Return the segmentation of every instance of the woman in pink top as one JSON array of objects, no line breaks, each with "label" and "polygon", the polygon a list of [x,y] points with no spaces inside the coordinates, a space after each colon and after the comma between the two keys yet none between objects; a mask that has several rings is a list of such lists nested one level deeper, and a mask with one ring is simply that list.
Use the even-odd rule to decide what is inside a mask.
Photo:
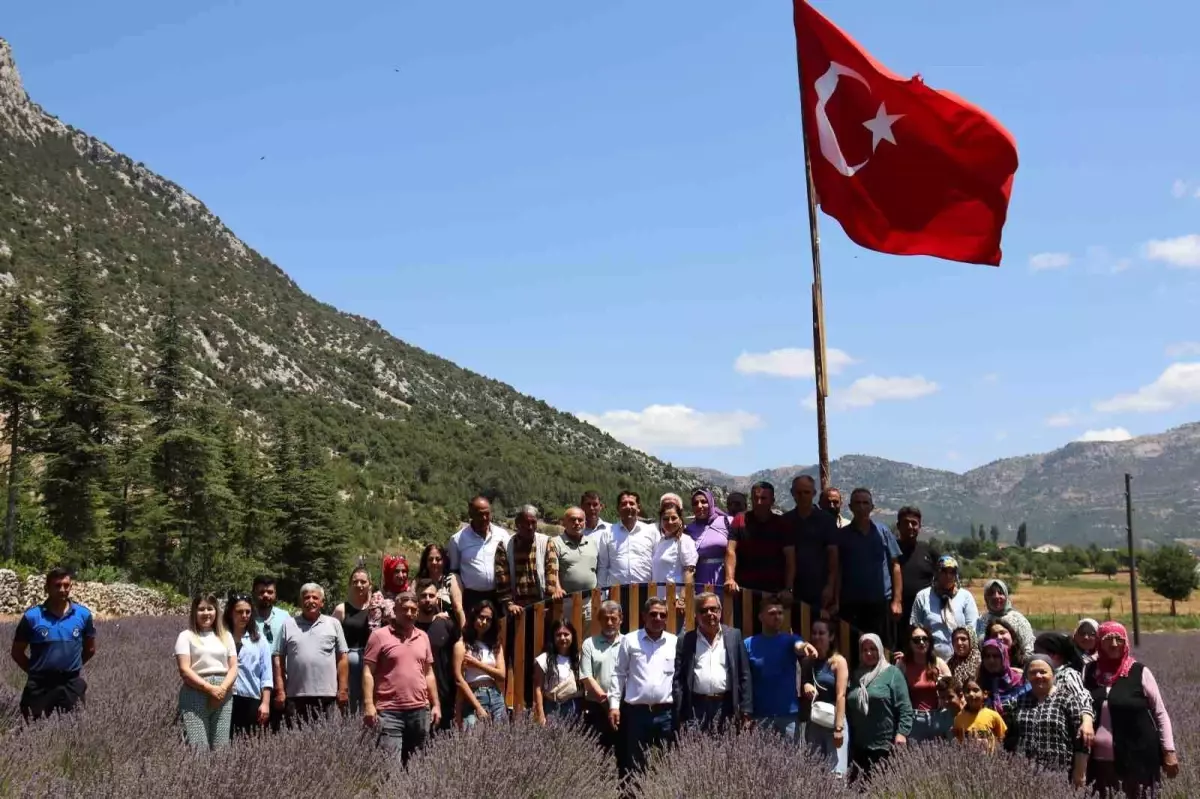
[{"label": "woman in pink top", "polygon": [[1103,797],[1123,793],[1126,797],[1157,796],[1162,773],[1173,779],[1179,770],[1170,720],[1155,679],[1149,669],[1135,660],[1130,650],[1126,630],[1120,623],[1110,621],[1099,625],[1096,661],[1085,665],[1084,686],[1091,693],[1099,718],[1088,769],[1088,779]]}]

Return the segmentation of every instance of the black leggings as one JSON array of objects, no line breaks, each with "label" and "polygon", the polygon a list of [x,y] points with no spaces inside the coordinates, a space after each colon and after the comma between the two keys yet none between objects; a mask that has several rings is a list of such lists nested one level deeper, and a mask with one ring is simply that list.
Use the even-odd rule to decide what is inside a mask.
[{"label": "black leggings", "polygon": [[257,715],[261,700],[253,698],[234,695],[233,699],[231,733],[232,736],[257,734],[267,728],[258,724]]}]

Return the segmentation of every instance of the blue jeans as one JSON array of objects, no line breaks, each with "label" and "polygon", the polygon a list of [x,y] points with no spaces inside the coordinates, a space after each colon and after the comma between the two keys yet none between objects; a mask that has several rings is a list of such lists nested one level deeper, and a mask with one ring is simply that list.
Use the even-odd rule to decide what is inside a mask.
[{"label": "blue jeans", "polygon": [[406,763],[413,752],[422,746],[428,738],[430,726],[430,716],[428,707],[409,710],[387,710],[378,712],[377,731],[378,729],[377,745],[386,749],[394,755],[399,753],[402,765]]},{"label": "blue jeans", "polygon": [[620,770],[622,775],[644,768],[650,748],[666,746],[674,741],[676,730],[673,706],[669,704],[651,706],[622,703],[620,717],[620,729],[625,739],[625,761]]},{"label": "blue jeans", "polygon": [[[474,696],[492,721],[507,719],[507,710],[503,696],[495,686],[490,684],[485,686],[473,689]],[[465,703],[463,714],[463,719],[465,727],[473,727],[478,721],[474,708],[470,703]]]},{"label": "blue jeans", "polygon": [[756,726],[764,730],[770,730],[782,735],[787,741],[796,741],[800,730],[802,734],[803,725],[798,722],[797,714],[785,715],[760,717],[756,719]]},{"label": "blue jeans", "polygon": [[550,700],[543,699],[543,711],[546,718],[555,717],[562,719],[578,719],[582,712],[582,700],[578,698],[557,702]]},{"label": "blue jeans", "polygon": [[833,764],[833,773],[839,776],[844,776],[848,767],[850,731],[848,723],[844,722],[843,739],[841,747],[835,747],[833,740],[833,730],[824,728],[812,723],[805,724],[804,735],[810,754],[827,759]]},{"label": "blue jeans", "polygon": [[353,714],[361,711],[363,698],[362,691],[362,679],[364,667],[362,659],[363,649],[351,648],[348,652],[349,678],[348,692],[349,696],[349,711]]}]

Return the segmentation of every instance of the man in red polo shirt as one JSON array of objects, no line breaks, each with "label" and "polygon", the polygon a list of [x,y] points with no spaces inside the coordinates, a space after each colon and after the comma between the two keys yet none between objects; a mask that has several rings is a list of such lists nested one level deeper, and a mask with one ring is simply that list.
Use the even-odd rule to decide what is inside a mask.
[{"label": "man in red polo shirt", "polygon": [[773,484],[759,481],[751,489],[751,509],[737,515],[729,526],[730,531],[725,560],[725,591],[736,592],[743,588],[781,594],[790,605],[792,598],[792,587],[795,577],[795,551],[791,527],[782,516],[774,513],[775,494]]},{"label": "man in red polo shirt", "polygon": [[427,634],[414,626],[420,609],[416,597],[412,592],[403,592],[396,597],[394,604],[395,612],[391,625],[377,629],[370,636],[362,658],[365,665],[363,676],[364,724],[378,730],[377,744],[400,753],[402,764],[426,741],[431,727],[440,723],[441,711],[433,666],[433,654]]}]

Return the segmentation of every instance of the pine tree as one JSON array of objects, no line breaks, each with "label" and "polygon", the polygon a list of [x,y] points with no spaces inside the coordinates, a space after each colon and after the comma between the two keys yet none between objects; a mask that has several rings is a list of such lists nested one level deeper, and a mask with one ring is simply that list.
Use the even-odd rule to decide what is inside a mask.
[{"label": "pine tree", "polygon": [[51,382],[46,423],[46,463],[43,478],[44,504],[49,530],[67,543],[69,561],[77,566],[98,564],[106,561],[111,541],[104,505],[108,463],[108,446],[114,435],[114,372],[110,345],[98,321],[99,312],[90,276],[77,254],[62,279],[57,305],[57,322],[53,337],[57,374]]},{"label": "pine tree", "polygon": [[227,420],[221,428],[222,454],[228,485],[238,510],[231,536],[239,543],[251,568],[256,572],[277,573],[283,562],[283,541],[276,522],[277,501],[274,495],[275,483],[269,479],[265,464],[252,439],[246,438],[236,425]]},{"label": "pine tree", "polygon": [[1023,521],[1019,525],[1016,536],[1016,542],[1018,547],[1022,548],[1026,548],[1028,544],[1027,524]]},{"label": "pine tree", "polygon": [[993,544],[997,544],[1000,536],[1000,528],[996,525],[992,525],[989,532],[990,538]]},{"label": "pine tree", "polygon": [[145,554],[147,535],[139,517],[142,494],[149,478],[145,452],[146,414],[142,408],[143,398],[142,386],[136,371],[127,368],[117,402],[114,408],[115,435],[110,462],[108,514],[113,535],[114,563],[124,569],[136,568],[139,557]]},{"label": "pine tree", "polygon": [[44,335],[35,309],[23,294],[13,294],[8,312],[0,326],[0,415],[4,415],[3,438],[9,448],[9,458],[7,466],[7,499],[4,528],[4,557],[10,561],[14,558],[18,523],[18,507],[25,476],[24,463],[26,454],[33,450],[33,437],[38,425],[38,410],[48,373],[44,350]]}]

